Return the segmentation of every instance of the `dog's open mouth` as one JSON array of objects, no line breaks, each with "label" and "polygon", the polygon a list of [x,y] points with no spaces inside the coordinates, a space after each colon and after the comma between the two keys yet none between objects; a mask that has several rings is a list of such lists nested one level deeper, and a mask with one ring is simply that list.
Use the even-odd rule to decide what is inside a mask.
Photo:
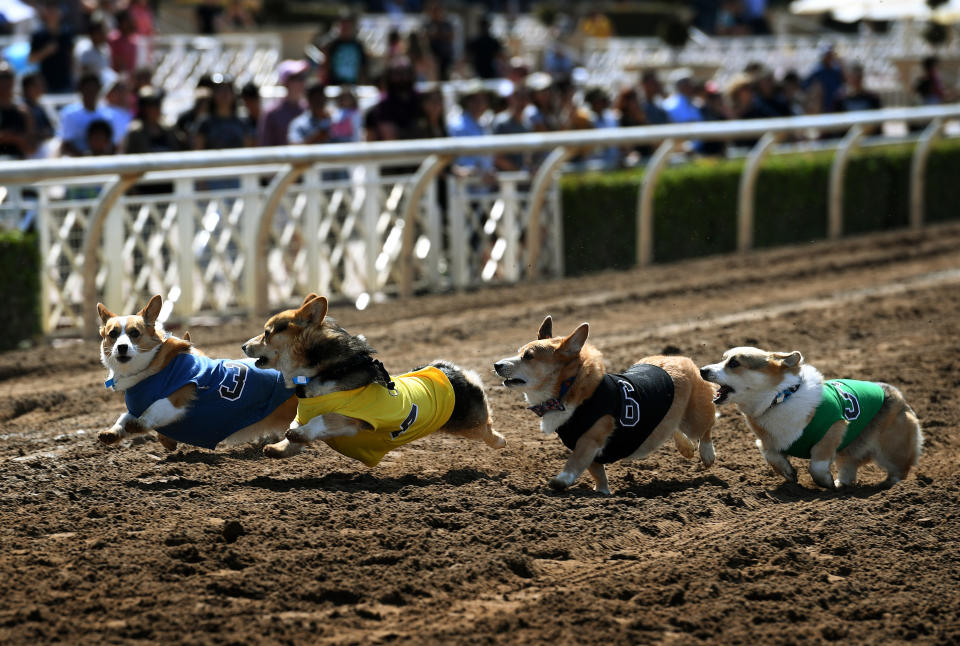
[{"label": "dog's open mouth", "polygon": [[520,386],[526,384],[526,380],[519,378],[511,378],[503,380],[503,385],[506,387],[515,387]]},{"label": "dog's open mouth", "polygon": [[133,359],[132,358],[132,357],[128,355],[120,355],[116,357],[119,362],[122,363],[126,363]]},{"label": "dog's open mouth", "polygon": [[729,394],[735,392],[733,388],[727,385],[720,385],[720,386],[713,399],[714,404],[719,404],[724,402]]},{"label": "dog's open mouth", "polygon": [[264,368],[267,364],[269,360],[265,357],[261,356],[261,357],[257,358],[255,362],[255,366],[260,369]]}]

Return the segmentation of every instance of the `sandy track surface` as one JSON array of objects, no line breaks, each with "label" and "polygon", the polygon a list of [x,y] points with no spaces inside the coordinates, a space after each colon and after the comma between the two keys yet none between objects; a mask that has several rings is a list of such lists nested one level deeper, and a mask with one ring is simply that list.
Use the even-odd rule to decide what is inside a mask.
[{"label": "sandy track surface", "polygon": [[[392,373],[441,356],[482,373],[507,447],[501,451],[438,434],[389,455],[373,470],[318,445],[286,462],[264,460],[253,447],[213,452],[187,448],[168,454],[152,439],[107,449],[94,438],[123,411],[122,396],[105,391],[96,342],[68,342],[0,356],[0,643],[439,643],[822,643],[960,643],[960,438],[960,226],[954,225],[660,266],[640,271],[421,298],[358,312],[340,306],[330,310],[350,332],[366,334]],[[873,466],[861,470],[862,485],[849,493],[815,489],[801,460],[799,485],[786,484],[765,465],[735,410],[723,407],[714,433],[718,462],[707,471],[665,446],[643,461],[609,467],[612,496],[595,495],[586,476],[566,493],[551,492],[544,483],[561,468],[566,452],[556,438],[543,437],[519,396],[500,387],[490,364],[531,338],[547,312],[560,332],[586,320],[612,368],[623,368],[642,356],[662,352],[687,354],[702,366],[735,344],[800,351],[827,376],[885,380],[900,387],[923,423],[927,445],[915,473],[889,491],[876,488],[884,475]],[[194,341],[213,356],[239,356],[239,344],[257,331],[262,320],[191,328]]]}]

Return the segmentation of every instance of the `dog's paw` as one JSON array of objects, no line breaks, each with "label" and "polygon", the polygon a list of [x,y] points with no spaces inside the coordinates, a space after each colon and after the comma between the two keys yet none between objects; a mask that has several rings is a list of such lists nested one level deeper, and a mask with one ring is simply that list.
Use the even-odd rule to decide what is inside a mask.
[{"label": "dog's paw", "polygon": [[123,435],[122,430],[118,427],[113,427],[113,428],[99,432],[97,437],[100,442],[106,445],[112,445],[117,443],[122,439]]},{"label": "dog's paw", "polygon": [[684,434],[677,430],[674,434],[674,439],[677,450],[685,459],[692,459],[695,454],[696,447],[692,441]]},{"label": "dog's paw", "polygon": [[157,438],[161,445],[168,451],[174,451],[177,449],[178,443],[177,441],[171,438],[164,435],[158,433]]},{"label": "dog's paw", "polygon": [[300,453],[304,446],[302,443],[293,442],[288,439],[285,439],[273,444],[268,444],[263,447],[262,452],[264,456],[271,458],[279,459],[291,457]]},{"label": "dog's paw", "polygon": [[599,494],[606,495],[610,495],[611,493],[609,488],[605,487],[601,488],[602,487],[594,486],[594,491]]},{"label": "dog's paw", "polygon": [[495,449],[500,449],[504,448],[506,444],[506,440],[504,436],[498,432],[492,431],[492,438],[488,441],[488,445]]},{"label": "dog's paw", "polygon": [[286,431],[285,435],[285,439],[289,441],[298,443],[303,444],[307,442],[305,435],[303,434],[302,427],[295,428],[290,428]]},{"label": "dog's paw", "polygon": [[572,485],[575,478],[573,475],[566,472],[562,472],[548,481],[549,486],[555,490],[561,491],[566,489]]}]

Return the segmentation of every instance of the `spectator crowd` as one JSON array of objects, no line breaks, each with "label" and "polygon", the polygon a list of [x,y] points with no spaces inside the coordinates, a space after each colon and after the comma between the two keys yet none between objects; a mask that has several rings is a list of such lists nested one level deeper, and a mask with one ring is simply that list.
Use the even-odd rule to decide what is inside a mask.
[{"label": "spectator crowd", "polygon": [[[320,56],[280,62],[276,76],[286,95],[269,105],[253,83],[238,87],[228,75],[204,74],[195,87],[193,105],[169,124],[163,115],[164,92],[152,86],[150,40],[155,28],[148,0],[91,3],[97,7],[71,22],[82,25],[81,36],[67,25],[60,1],[46,0],[37,6],[42,25],[31,36],[29,60],[36,70],[18,78],[11,66],[0,61],[0,156],[18,159],[53,155],[74,156],[468,136],[771,117],[880,108],[880,98],[865,85],[862,65],[842,63],[832,47],[824,47],[814,69],[778,72],[750,62],[723,87],[712,81],[697,80],[689,70],[643,71],[636,85],[617,89],[589,85],[589,74],[575,75],[579,65],[574,53],[559,46],[547,48],[537,66],[508,54],[508,46],[493,35],[489,21],[481,18],[460,59],[455,56],[454,29],[441,1],[427,5],[421,29],[405,35],[391,31],[384,60],[374,61],[357,35],[356,17],[345,14],[313,42]],[[493,171],[527,169],[537,160],[518,155],[458,158],[453,172],[487,175]],[[916,88],[923,103],[942,102],[954,98],[940,79],[936,58],[924,61],[924,75]],[[595,151],[591,160],[609,167],[634,164],[651,152],[649,146]],[[589,12],[575,28],[587,36],[611,36],[613,25],[601,12]],[[721,3],[717,29],[763,28],[754,15],[730,22],[735,3]],[[79,99],[52,116],[40,101],[44,93],[76,92]],[[378,102],[362,112],[354,88],[375,82],[381,91]],[[459,83],[456,106],[446,103],[441,83],[455,76],[475,79]],[[226,3],[228,14],[235,23],[245,22],[240,3]],[[725,154],[725,144],[700,144],[700,154]],[[215,4],[223,14],[222,3],[199,3],[198,17]]]}]

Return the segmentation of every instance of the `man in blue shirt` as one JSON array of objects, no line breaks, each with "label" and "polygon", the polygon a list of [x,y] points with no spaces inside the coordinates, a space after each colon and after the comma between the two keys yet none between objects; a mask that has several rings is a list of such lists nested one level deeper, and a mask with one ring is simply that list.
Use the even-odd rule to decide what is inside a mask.
[{"label": "man in blue shirt", "polygon": [[676,71],[671,75],[674,82],[675,92],[664,100],[662,106],[672,123],[694,122],[703,120],[699,109],[693,104],[694,88],[690,70],[684,68]]},{"label": "man in blue shirt", "polygon": [[[451,137],[482,136],[490,134],[490,130],[483,122],[483,117],[488,108],[488,99],[482,86],[478,84],[466,89],[461,100],[462,111],[460,115],[452,120],[449,126],[449,132]],[[477,175],[491,173],[494,169],[493,157],[489,155],[459,156],[454,163],[456,173]]]},{"label": "man in blue shirt", "polygon": [[821,103],[819,107],[822,112],[830,112],[835,110],[838,93],[845,83],[845,77],[839,60],[832,45],[828,45],[822,50],[820,62],[803,83],[804,90],[808,90],[815,84],[819,84],[821,91]]}]

